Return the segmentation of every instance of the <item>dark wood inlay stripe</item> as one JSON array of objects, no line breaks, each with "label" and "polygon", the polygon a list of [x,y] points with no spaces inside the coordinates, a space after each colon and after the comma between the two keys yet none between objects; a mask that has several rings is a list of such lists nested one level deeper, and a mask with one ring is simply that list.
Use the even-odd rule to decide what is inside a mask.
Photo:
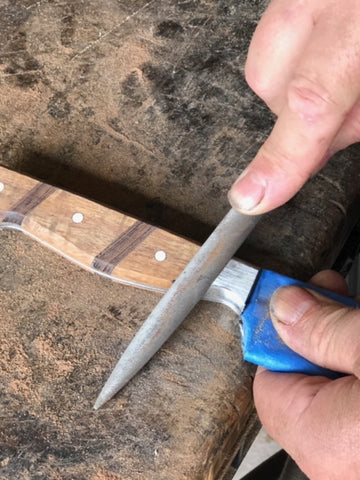
[{"label": "dark wood inlay stripe", "polygon": [[21,225],[25,217],[33,210],[39,205],[55,191],[56,187],[41,183],[39,183],[32,189],[21,199],[12,207],[3,220],[3,223],[10,223],[14,224]]},{"label": "dark wood inlay stripe", "polygon": [[93,268],[104,273],[111,274],[115,267],[146,239],[156,228],[152,226],[141,222],[135,222],[131,227],[122,234],[98,255],[95,258],[92,263]]}]

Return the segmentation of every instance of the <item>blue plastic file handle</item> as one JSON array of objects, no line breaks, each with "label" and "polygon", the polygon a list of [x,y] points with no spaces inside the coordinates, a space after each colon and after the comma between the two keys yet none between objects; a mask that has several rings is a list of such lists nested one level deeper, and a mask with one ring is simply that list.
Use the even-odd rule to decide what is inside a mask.
[{"label": "blue plastic file handle", "polygon": [[331,299],[350,307],[360,308],[360,304],[351,298],[347,298],[303,282],[295,280],[267,270],[261,270],[242,315],[242,327],[243,335],[242,340],[243,352],[245,360],[264,367],[272,371],[300,373],[325,376],[329,378],[341,377],[340,373],[325,369],[312,363],[293,351],[283,343],[273,326],[269,313],[269,304],[271,296],[279,287],[291,285],[303,287],[314,290]]}]

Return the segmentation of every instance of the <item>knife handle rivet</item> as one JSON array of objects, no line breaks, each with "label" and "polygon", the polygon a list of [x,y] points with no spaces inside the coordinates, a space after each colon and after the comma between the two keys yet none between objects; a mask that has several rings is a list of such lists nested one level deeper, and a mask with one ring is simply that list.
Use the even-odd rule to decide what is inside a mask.
[{"label": "knife handle rivet", "polygon": [[82,223],[84,219],[84,215],[82,213],[78,212],[74,213],[72,217],[72,221],[77,224]]},{"label": "knife handle rivet", "polygon": [[166,256],[167,258],[166,252],[162,250],[158,250],[155,254],[155,259],[159,262],[164,262],[162,261],[166,260]]},{"label": "knife handle rivet", "polygon": [[0,192],[2,192],[5,188],[5,187],[4,183],[0,182]]}]

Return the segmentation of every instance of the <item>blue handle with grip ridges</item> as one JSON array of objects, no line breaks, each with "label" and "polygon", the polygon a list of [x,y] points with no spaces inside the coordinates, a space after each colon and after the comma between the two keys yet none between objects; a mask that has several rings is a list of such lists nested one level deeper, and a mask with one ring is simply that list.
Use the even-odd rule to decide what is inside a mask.
[{"label": "blue handle with grip ridges", "polygon": [[272,371],[300,373],[325,376],[329,378],[337,378],[343,374],[329,370],[314,364],[296,353],[284,344],[275,329],[270,318],[269,309],[269,304],[272,294],[280,287],[293,285],[313,290],[335,301],[354,308],[360,308],[360,304],[351,298],[345,297],[304,282],[292,279],[268,270],[261,270],[242,314],[242,342],[244,359],[250,362],[264,367]]}]

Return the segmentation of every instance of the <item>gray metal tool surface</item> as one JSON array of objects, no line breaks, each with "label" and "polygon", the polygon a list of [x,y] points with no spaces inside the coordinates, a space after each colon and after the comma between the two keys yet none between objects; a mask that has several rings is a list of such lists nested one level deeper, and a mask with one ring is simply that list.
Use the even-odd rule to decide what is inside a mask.
[{"label": "gray metal tool surface", "polygon": [[111,398],[148,362],[181,323],[192,309],[205,294],[214,280],[220,273],[255,226],[261,217],[244,215],[231,209],[163,297],[138,332],[127,348],[108,379],[94,405],[94,409],[98,409]]}]

